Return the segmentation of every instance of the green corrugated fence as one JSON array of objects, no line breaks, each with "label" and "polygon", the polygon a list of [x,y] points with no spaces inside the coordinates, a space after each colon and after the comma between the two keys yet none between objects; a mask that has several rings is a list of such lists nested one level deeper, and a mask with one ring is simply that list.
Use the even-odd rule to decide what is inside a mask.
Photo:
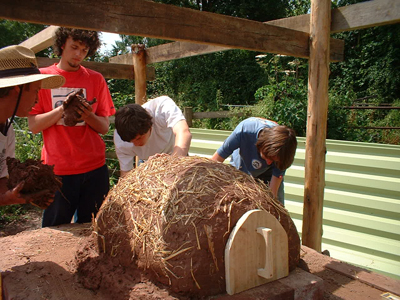
[{"label": "green corrugated fence", "polygon": [[[331,140],[326,140],[327,147],[324,202],[322,250],[329,250],[331,257],[381,273],[400,280],[400,146]],[[303,207],[304,185],[305,138],[298,137],[298,144],[294,164],[287,170],[285,178],[285,204],[301,236]],[[200,129],[190,128],[193,136],[189,154],[210,157],[229,135],[230,131]]]}]

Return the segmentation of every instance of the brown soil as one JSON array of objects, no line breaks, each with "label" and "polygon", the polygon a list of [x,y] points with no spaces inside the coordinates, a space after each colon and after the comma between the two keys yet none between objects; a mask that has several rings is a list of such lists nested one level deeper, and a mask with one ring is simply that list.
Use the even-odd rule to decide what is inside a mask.
[{"label": "brown soil", "polygon": [[[97,292],[84,288],[76,272],[75,256],[78,249],[88,244],[87,238],[91,233],[90,224],[69,224],[53,228],[46,228],[31,231],[27,230],[18,234],[0,237],[0,269],[2,273],[4,287],[7,293],[3,299],[27,299],[34,300],[45,299],[54,300],[64,299],[87,300],[98,300],[115,299],[119,290],[126,290],[126,299],[147,299],[151,300],[160,299],[175,300],[184,298],[173,295],[164,288],[148,281],[141,271],[127,273],[125,269],[117,265],[105,265],[99,264],[99,267],[110,271],[110,276],[100,283],[106,286],[117,281],[120,285],[118,290],[109,290],[108,293]],[[333,300],[339,299],[366,300],[381,299],[380,296],[386,289],[377,289],[354,277],[344,275],[328,268],[339,264],[348,267],[355,276],[359,275],[363,272],[358,269],[354,270],[351,266],[340,262],[306,247],[302,247],[300,266],[324,280],[324,299]],[[14,231],[10,227],[23,228],[28,223],[34,226],[40,225],[40,218],[26,222],[10,224],[0,231],[4,234]],[[370,276],[374,276],[372,280],[377,284],[386,278],[374,273],[369,273]],[[97,277],[99,272],[94,269],[92,274],[88,275],[86,279],[90,280]]]},{"label": "brown soil", "polygon": [[[201,196],[198,200],[206,202],[206,207],[218,207],[216,211],[206,212],[205,217],[188,223],[192,226],[169,224],[171,232],[161,237],[167,245],[173,245],[174,240],[180,240],[180,236],[186,236],[181,241],[189,241],[201,245],[200,249],[209,249],[203,253],[189,251],[198,247],[191,247],[186,251],[169,252],[169,256],[177,254],[168,260],[167,266],[176,274],[187,277],[185,266],[190,265],[189,271],[206,270],[208,276],[200,276],[196,277],[202,288],[215,289],[211,291],[196,291],[181,284],[194,281],[182,281],[176,278],[168,282],[161,278],[157,265],[152,266],[148,259],[150,253],[145,239],[141,246],[136,248],[129,234],[134,228],[126,223],[138,212],[121,209],[115,213],[104,213],[105,208],[111,210],[115,208],[108,205],[113,201],[108,198],[92,228],[92,224],[69,224],[51,228],[28,230],[40,227],[41,217],[41,210],[29,210],[26,217],[19,221],[12,222],[0,230],[0,267],[5,294],[4,299],[63,299],[90,300],[119,299],[123,300],[144,299],[154,300],[159,299],[176,300],[229,298],[219,286],[224,283],[224,274],[220,272],[208,273],[216,265],[215,261],[223,261],[222,254],[226,239],[212,240],[215,258],[211,254],[209,235],[224,236],[227,226],[224,206],[225,202],[221,200],[216,203]],[[380,299],[380,295],[386,290],[400,295],[400,282],[341,262],[303,246],[299,254],[301,258],[298,267],[324,279],[324,299],[361,299],[365,300]],[[232,201],[230,219],[233,225],[245,210],[257,208],[244,201],[249,192],[239,195],[240,203],[245,205],[242,209],[235,199],[236,195],[232,186],[224,186],[229,192],[223,199]],[[192,228],[194,224],[206,231],[205,227],[226,228],[220,232],[213,230],[195,238],[187,234]],[[195,174],[198,179],[203,169],[209,170],[210,166],[197,161]],[[269,299],[267,295],[260,298],[247,297],[246,291],[231,298],[238,299]],[[199,203],[193,200],[177,201],[192,204],[186,208],[198,208]],[[186,183],[182,181],[173,181],[180,187],[175,190],[188,190]],[[216,186],[223,186],[221,175],[211,179]],[[154,226],[159,223],[150,223],[152,229],[143,231],[165,232],[166,222],[162,231]],[[101,215],[107,219],[117,218],[118,222],[110,223],[100,222]],[[175,213],[180,212],[182,217],[188,215],[182,207],[176,206]],[[173,173],[178,174],[183,170],[174,169],[164,170],[166,175]],[[162,210],[164,220],[172,216],[164,206]],[[163,219],[154,214],[151,219],[163,223]],[[184,178],[191,182],[190,171],[186,171]],[[199,258],[204,259],[197,265],[191,263]],[[142,195],[138,199],[144,202],[147,198]],[[132,192],[125,188],[122,195]],[[272,215],[277,212],[267,206]],[[114,229],[114,236],[110,233],[106,229]],[[117,197],[115,190],[108,195]],[[127,186],[134,185],[134,181],[130,181]],[[152,176],[153,183],[159,178]],[[138,217],[148,217],[149,215],[142,214]],[[116,230],[121,226],[125,228],[121,231]],[[176,194],[178,200],[184,196]],[[117,204],[130,203],[126,200]],[[141,209],[145,210],[149,208],[142,205]],[[217,167],[226,168],[221,163]],[[150,188],[152,183],[145,182]],[[213,277],[216,273],[221,278]],[[240,176],[241,171],[234,175]],[[167,187],[173,185],[167,182]],[[144,226],[145,222],[137,225]],[[227,174],[225,168],[222,173]],[[220,269],[225,269],[221,264]]]},{"label": "brown soil", "polygon": [[84,97],[83,90],[81,89],[78,91],[74,92],[70,94],[64,102],[63,104],[64,108],[63,119],[64,117],[64,122],[66,126],[74,126],[80,121],[81,115],[78,111],[80,110],[79,106],[84,103],[91,105],[93,104],[97,101],[95,97],[92,101],[88,102]]},{"label": "brown soil", "polygon": [[[11,221],[7,221],[0,222],[0,237],[4,237],[12,235],[16,235],[16,234],[24,231],[28,231],[35,230],[41,228],[42,216],[43,210],[33,206],[27,204],[22,206],[23,212],[20,216],[16,216],[12,214],[8,215],[8,217],[12,217],[15,219]],[[7,216],[3,216],[4,219]]]},{"label": "brown soil", "polygon": [[49,199],[53,199],[55,192],[61,188],[62,184],[60,179],[53,173],[54,166],[46,165],[38,160],[28,159],[24,162],[21,163],[18,159],[7,157],[7,166],[9,174],[7,185],[10,190],[22,184],[20,192],[32,204],[40,208],[45,209],[50,204]]}]

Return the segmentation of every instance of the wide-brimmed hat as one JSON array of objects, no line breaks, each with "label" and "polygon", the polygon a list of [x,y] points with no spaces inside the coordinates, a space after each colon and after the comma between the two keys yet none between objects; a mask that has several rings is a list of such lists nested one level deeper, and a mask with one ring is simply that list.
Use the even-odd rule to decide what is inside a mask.
[{"label": "wide-brimmed hat", "polygon": [[38,81],[41,81],[41,88],[46,89],[51,89],[60,87],[65,83],[65,79],[62,75],[41,74],[38,68],[37,60],[33,51],[25,47],[17,45],[10,46],[0,49],[0,88],[15,86]]}]

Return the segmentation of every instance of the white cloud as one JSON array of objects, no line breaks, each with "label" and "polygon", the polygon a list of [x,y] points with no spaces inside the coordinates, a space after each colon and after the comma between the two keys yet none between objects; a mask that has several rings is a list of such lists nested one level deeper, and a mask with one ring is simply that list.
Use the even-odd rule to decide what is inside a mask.
[{"label": "white cloud", "polygon": [[102,43],[102,45],[100,49],[100,52],[104,53],[105,51],[109,51],[113,49],[113,47],[111,46],[115,45],[115,41],[119,41],[121,40],[119,34],[104,32],[101,33],[100,39]]}]

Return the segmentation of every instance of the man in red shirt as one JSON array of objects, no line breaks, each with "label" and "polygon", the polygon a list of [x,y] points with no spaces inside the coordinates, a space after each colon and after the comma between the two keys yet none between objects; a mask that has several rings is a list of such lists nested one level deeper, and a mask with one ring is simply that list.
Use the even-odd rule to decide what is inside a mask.
[{"label": "man in red shirt", "polygon": [[[66,82],[61,88],[39,92],[39,102],[33,109],[28,118],[29,128],[34,133],[43,132],[44,145],[42,151],[42,158],[46,164],[53,165],[55,174],[61,177],[63,185],[62,190],[56,193],[54,202],[44,212],[42,226],[54,226],[69,223],[75,213],[75,223],[91,222],[92,215],[96,214],[109,190],[109,184],[108,169],[105,163],[105,145],[99,134],[106,134],[109,129],[109,117],[116,112],[106,82],[101,74],[82,66],[81,63],[86,57],[94,54],[100,45],[98,34],[94,31],[74,29],[60,27],[56,32],[55,51],[61,58],[59,62],[49,67],[40,69],[43,74],[57,74],[65,77]],[[66,126],[63,119],[64,106],[62,105],[68,95],[81,89],[87,100],[98,99],[93,105],[81,102],[76,109],[81,117],[79,122],[74,127]]]}]

